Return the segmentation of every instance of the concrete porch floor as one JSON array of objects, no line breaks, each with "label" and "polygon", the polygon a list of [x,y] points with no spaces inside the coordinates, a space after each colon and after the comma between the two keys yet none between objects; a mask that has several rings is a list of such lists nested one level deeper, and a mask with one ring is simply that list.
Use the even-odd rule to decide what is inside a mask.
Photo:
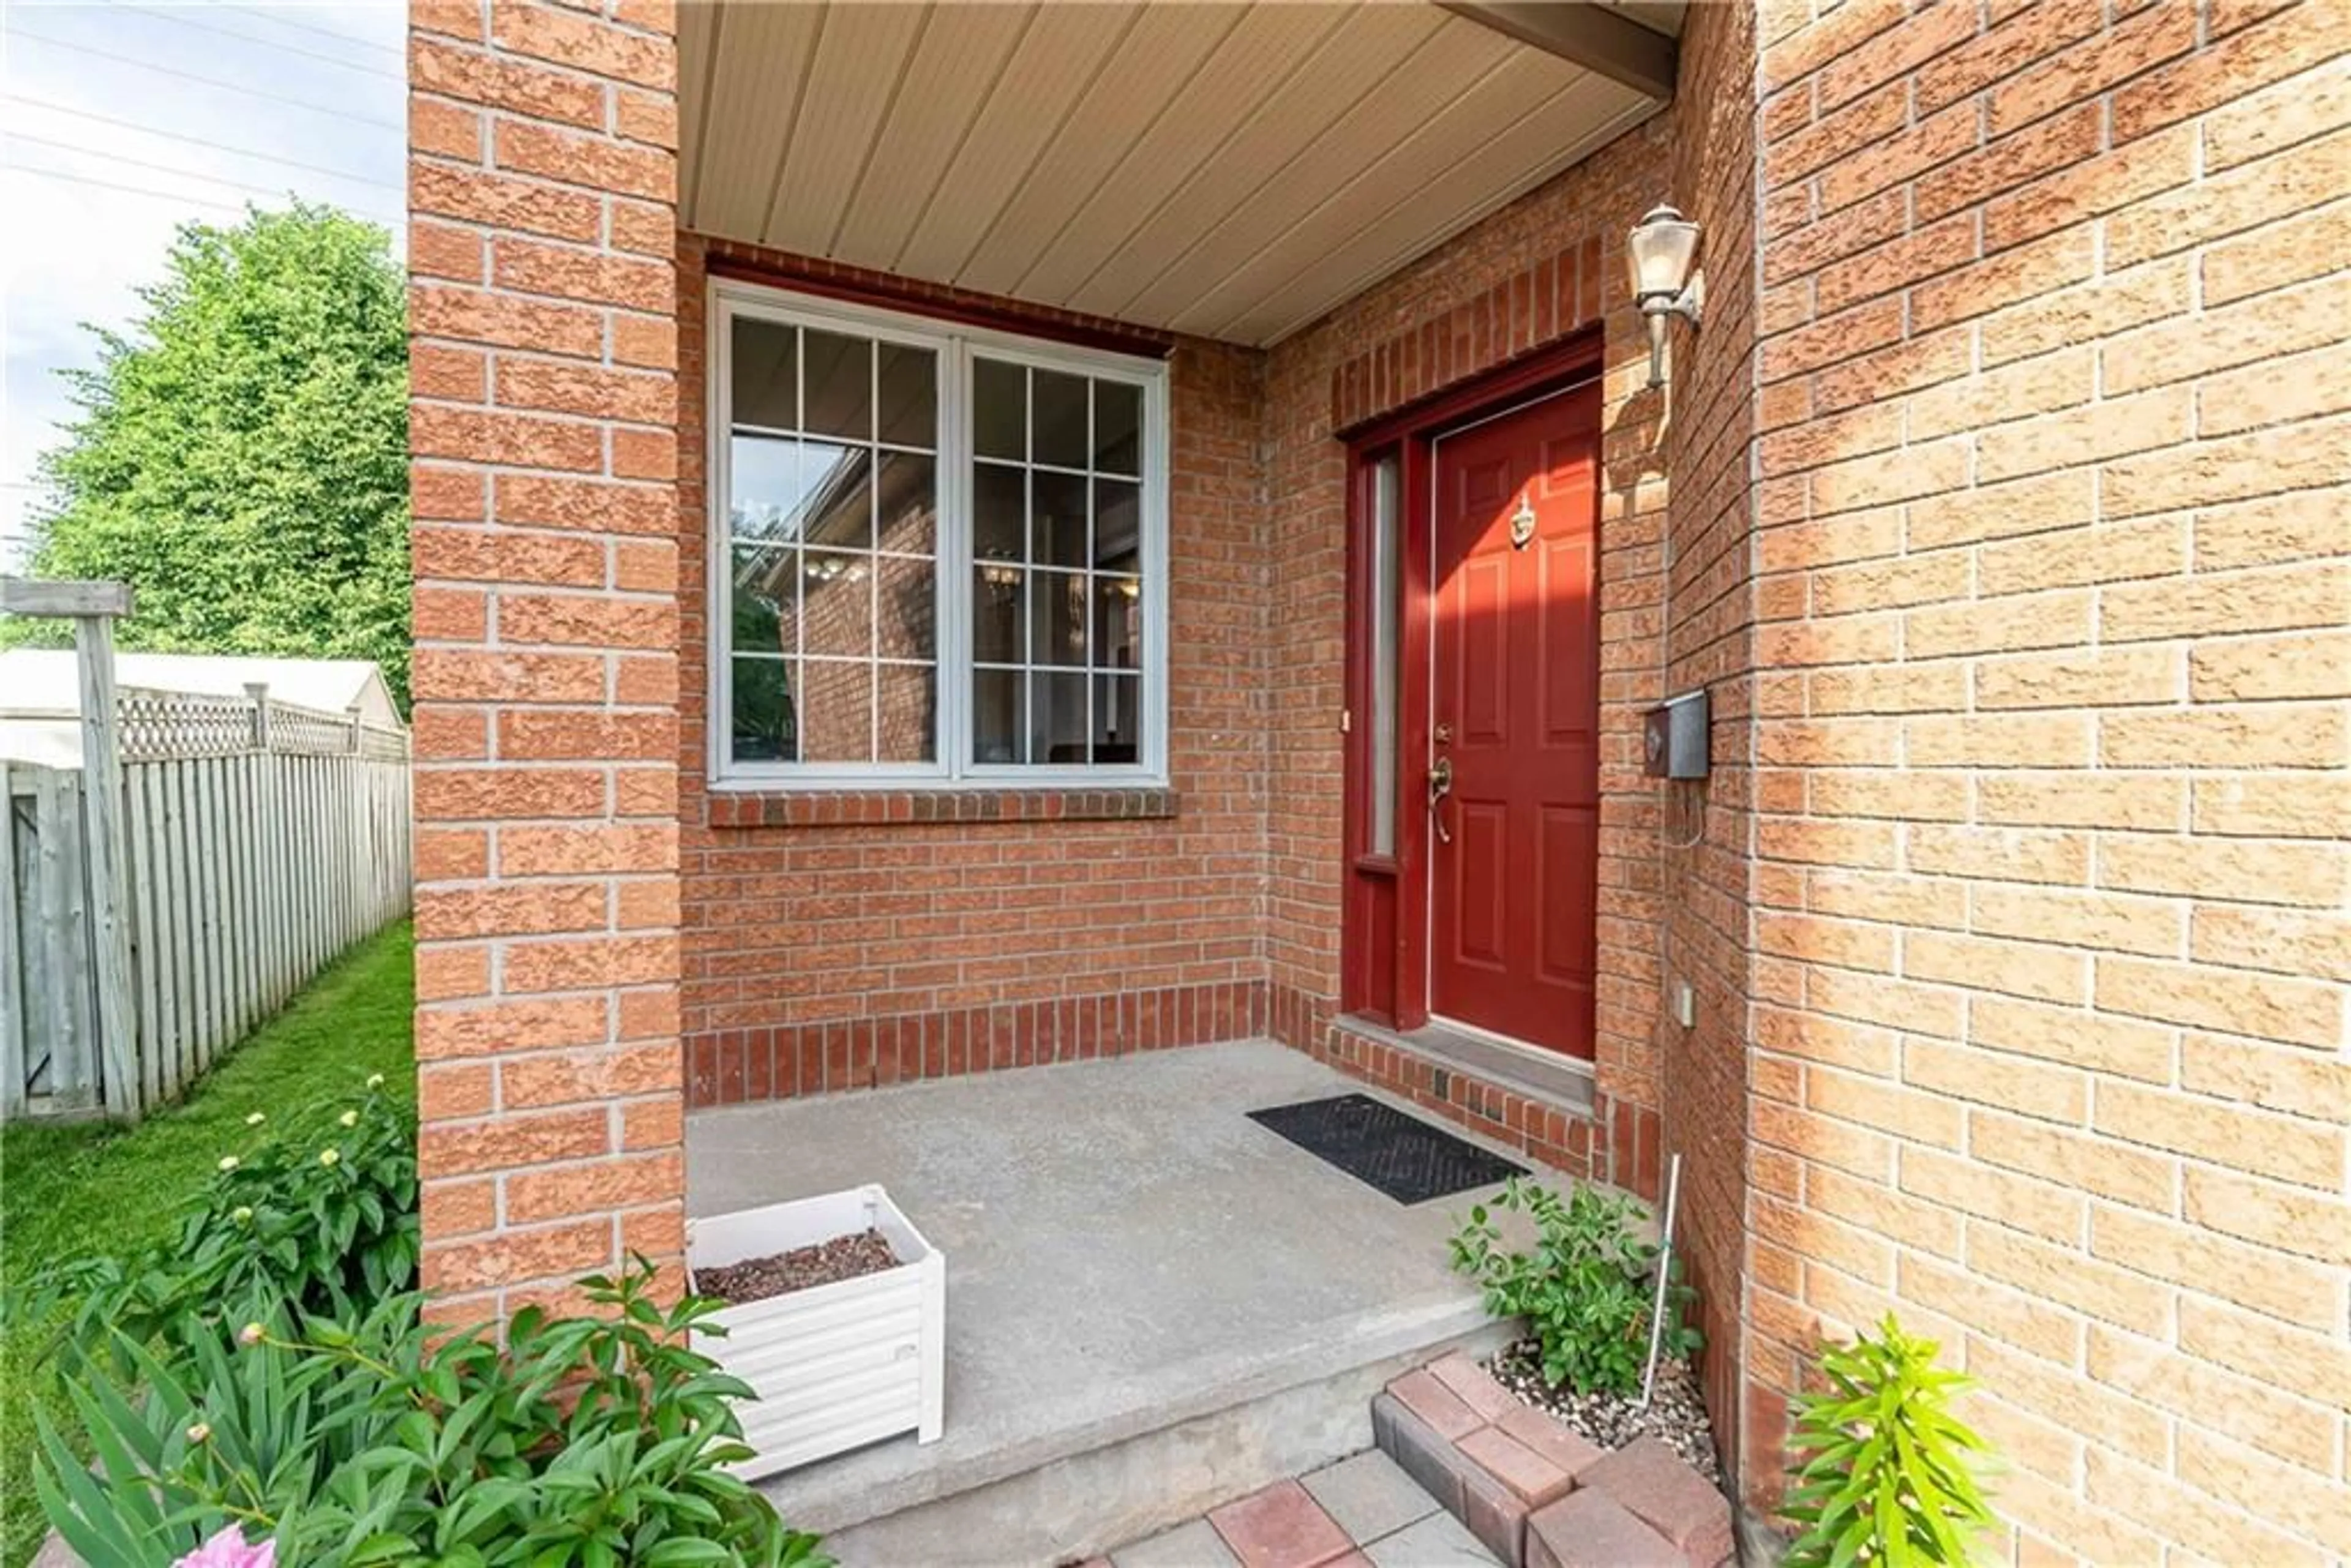
[{"label": "concrete porch floor", "polygon": [[[688,1213],[698,1217],[878,1181],[948,1260],[945,1436],[927,1448],[906,1437],[789,1472],[762,1484],[795,1525],[831,1532],[879,1520],[833,1542],[846,1563],[947,1550],[935,1529],[892,1538],[887,1517],[987,1488],[999,1495],[963,1525],[969,1563],[1099,1551],[1186,1516],[1187,1498],[1219,1500],[1369,1445],[1366,1402],[1389,1364],[1460,1343],[1488,1349],[1507,1336],[1487,1321],[1476,1291],[1447,1270],[1446,1240],[1475,1193],[1405,1207],[1248,1120],[1244,1112],[1364,1087],[1275,1042],[1245,1041],[696,1113],[688,1123]],[[1130,1470],[1165,1492],[1164,1505],[1114,1503]],[[997,1552],[986,1521],[1044,1531]],[[1113,1517],[1092,1518],[1069,1501],[1080,1494]],[[1114,1476],[1101,1457],[1128,1449]]]}]

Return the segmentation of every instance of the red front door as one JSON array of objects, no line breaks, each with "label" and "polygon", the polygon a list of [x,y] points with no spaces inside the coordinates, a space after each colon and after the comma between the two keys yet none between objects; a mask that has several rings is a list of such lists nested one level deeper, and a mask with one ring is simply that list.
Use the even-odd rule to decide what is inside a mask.
[{"label": "red front door", "polygon": [[1560,392],[1436,440],[1433,467],[1431,768],[1451,779],[1431,812],[1430,1013],[1588,1059],[1593,1054],[1598,775],[1598,620],[1596,593],[1599,389],[1590,385]]}]

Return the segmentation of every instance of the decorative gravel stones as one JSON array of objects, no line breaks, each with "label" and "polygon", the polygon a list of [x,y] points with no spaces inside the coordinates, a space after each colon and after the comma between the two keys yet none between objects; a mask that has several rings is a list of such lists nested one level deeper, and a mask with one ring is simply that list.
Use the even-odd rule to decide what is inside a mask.
[{"label": "decorative gravel stones", "polygon": [[1495,1381],[1529,1406],[1548,1413],[1602,1448],[1621,1448],[1644,1437],[1657,1438],[1708,1482],[1719,1482],[1720,1472],[1711,1432],[1695,1378],[1687,1363],[1673,1359],[1660,1363],[1652,1403],[1646,1410],[1635,1408],[1632,1400],[1610,1395],[1580,1396],[1566,1387],[1552,1388],[1543,1380],[1536,1341],[1520,1340],[1497,1354],[1486,1366]]}]

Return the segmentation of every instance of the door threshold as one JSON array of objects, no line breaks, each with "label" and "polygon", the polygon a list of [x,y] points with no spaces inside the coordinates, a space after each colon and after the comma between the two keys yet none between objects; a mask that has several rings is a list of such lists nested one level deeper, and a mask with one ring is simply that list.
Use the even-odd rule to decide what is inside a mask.
[{"label": "door threshold", "polygon": [[1350,1013],[1338,1020],[1351,1031],[1408,1051],[1436,1064],[1550,1103],[1570,1113],[1588,1117],[1593,1113],[1595,1085],[1593,1063],[1442,1018],[1432,1017],[1426,1024],[1405,1032]]}]

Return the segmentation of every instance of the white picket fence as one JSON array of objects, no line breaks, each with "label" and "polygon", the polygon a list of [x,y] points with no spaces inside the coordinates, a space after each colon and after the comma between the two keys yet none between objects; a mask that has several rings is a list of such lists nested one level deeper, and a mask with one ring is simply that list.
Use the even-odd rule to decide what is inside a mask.
[{"label": "white picket fence", "polygon": [[[405,912],[411,893],[409,768],[407,735],[274,701],[262,693],[234,699],[125,689],[117,694],[124,907],[131,965],[116,998],[105,997],[98,904],[105,894],[91,864],[89,801],[81,770],[4,763],[7,829],[0,834],[0,1117],[99,1112],[132,1118],[172,1099],[335,956]],[[107,1018],[124,1019],[124,1041],[105,1039]]]}]

